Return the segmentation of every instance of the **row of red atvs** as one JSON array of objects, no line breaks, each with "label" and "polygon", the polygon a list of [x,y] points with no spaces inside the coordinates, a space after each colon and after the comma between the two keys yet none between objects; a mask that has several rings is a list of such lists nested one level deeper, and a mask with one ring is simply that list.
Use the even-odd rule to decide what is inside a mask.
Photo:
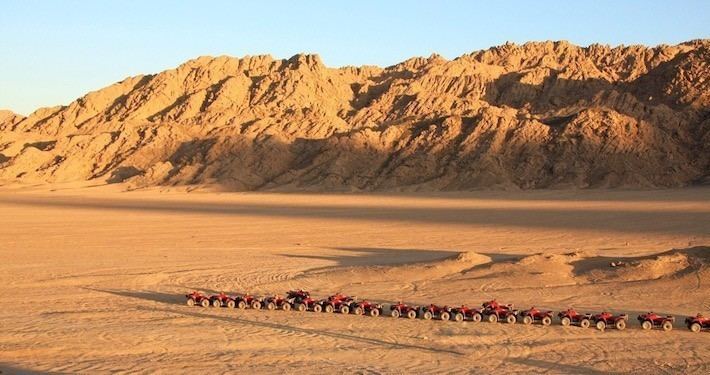
[{"label": "row of red atvs", "polygon": [[[276,310],[274,309],[320,312],[377,316],[385,314],[385,309],[383,305],[362,300],[339,293],[324,299],[313,299],[308,291],[301,290],[291,290],[284,296],[257,297],[249,294],[241,295],[228,295],[224,293],[208,295],[196,291],[186,295],[188,306],[221,307],[245,309],[246,308]],[[405,317],[411,319],[420,318],[428,320],[432,319],[479,322],[483,320],[493,323],[504,321],[512,325],[520,320],[525,324],[539,323],[545,326],[552,324],[553,312],[540,310],[534,307],[528,310],[517,310],[510,304],[502,304],[494,300],[482,303],[482,308],[471,308],[464,305],[459,307],[439,306],[433,304],[426,306],[412,306],[401,303],[391,304],[387,310],[390,316],[394,318]],[[557,314],[560,324],[564,326],[577,325],[586,329],[593,323],[600,331],[612,326],[619,330],[626,329],[628,314],[615,314],[604,312],[598,314],[580,313],[571,308]],[[655,328],[670,332],[675,321],[674,316],[664,316],[650,312],[637,317],[643,329],[648,330]],[[694,317],[686,317],[685,324],[692,331],[710,330],[710,318],[699,314]]]}]

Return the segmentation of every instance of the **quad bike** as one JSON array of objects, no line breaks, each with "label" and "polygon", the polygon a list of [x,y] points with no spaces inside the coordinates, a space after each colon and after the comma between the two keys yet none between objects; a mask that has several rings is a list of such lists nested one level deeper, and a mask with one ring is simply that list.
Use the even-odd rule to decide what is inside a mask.
[{"label": "quad bike", "polygon": [[669,316],[664,316],[651,312],[639,315],[637,318],[641,325],[642,329],[649,330],[655,328],[660,328],[664,331],[668,331],[672,330],[675,317],[668,315]]},{"label": "quad bike", "polygon": [[688,317],[684,320],[689,330],[696,333],[702,330],[710,330],[710,317],[706,317],[699,313],[694,317]]},{"label": "quad bike", "polygon": [[331,313],[338,310],[341,314],[348,314],[350,311],[350,304],[356,301],[354,298],[341,293],[337,293],[325,299],[320,302],[323,312]]},{"label": "quad bike", "polygon": [[575,310],[569,307],[567,310],[559,312],[558,316],[560,320],[560,324],[563,326],[568,326],[572,324],[576,324],[583,328],[587,328],[590,326],[592,318],[592,314],[586,313],[585,314],[579,313]]},{"label": "quad bike", "polygon": [[223,292],[218,293],[220,294],[212,295],[209,297],[213,307],[220,307],[225,306],[229,308],[234,308],[236,305],[236,298],[228,295]]},{"label": "quad bike", "polygon": [[191,293],[186,295],[187,300],[186,303],[188,306],[192,306],[199,305],[203,307],[209,307],[211,304],[210,298],[206,295],[201,292],[194,291]]},{"label": "quad bike", "polygon": [[522,319],[522,323],[528,325],[533,323],[538,322],[544,326],[548,326],[552,324],[553,311],[543,311],[533,307],[531,309],[520,312],[519,315]]},{"label": "quad bike", "polygon": [[382,305],[370,302],[371,301],[363,300],[365,301],[352,302],[349,306],[352,312],[357,315],[361,315],[366,314],[373,317],[377,317],[381,314],[383,310]]},{"label": "quad bike", "polygon": [[415,319],[417,316],[417,312],[420,308],[417,306],[410,306],[405,304],[400,301],[396,304],[390,305],[390,314],[393,318],[406,317],[410,319]]},{"label": "quad bike", "polygon": [[627,324],[628,316],[627,314],[623,314],[615,315],[609,312],[604,312],[592,316],[592,320],[595,324],[596,328],[603,331],[609,326],[612,325],[618,330],[624,330]]},{"label": "quad bike", "polygon": [[519,311],[514,309],[512,304],[506,304],[504,305],[499,303],[495,300],[491,300],[493,301],[486,302],[482,304],[483,309],[483,313],[487,318],[488,322],[495,323],[504,320],[510,324],[515,324],[517,321],[517,316]]},{"label": "quad bike", "polygon": [[236,305],[239,309],[245,309],[246,307],[250,307],[253,309],[261,309],[263,305],[261,299],[248,293],[241,296],[235,297]]},{"label": "quad bike", "polygon": [[271,296],[264,298],[262,302],[264,306],[267,310],[271,310],[280,309],[285,311],[289,311],[292,309],[292,305],[287,298],[285,298],[279,295],[274,295],[276,296]]},{"label": "quad bike", "polygon": [[298,290],[292,290],[288,292],[286,298],[288,303],[293,306],[296,311],[302,312],[310,310],[316,312],[322,312],[322,307],[319,301],[311,297],[309,292],[300,289]]},{"label": "quad bike", "polygon": [[443,307],[432,304],[428,306],[424,306],[420,308],[420,315],[423,319],[427,320],[431,320],[432,318],[437,319],[444,321],[448,321],[451,317],[451,308],[447,306],[443,306]]},{"label": "quad bike", "polygon": [[451,308],[450,312],[452,316],[454,321],[460,322],[461,321],[470,320],[474,322],[480,322],[482,319],[482,314],[481,310],[472,308],[463,305],[460,307],[455,307]]}]

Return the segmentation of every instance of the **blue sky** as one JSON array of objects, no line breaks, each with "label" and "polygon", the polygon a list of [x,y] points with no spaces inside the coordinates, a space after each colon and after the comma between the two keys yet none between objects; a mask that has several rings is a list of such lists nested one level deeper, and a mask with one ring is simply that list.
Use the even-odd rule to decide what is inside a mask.
[{"label": "blue sky", "polygon": [[200,55],[225,55],[269,54],[280,59],[301,52],[318,53],[327,66],[372,64],[386,66],[413,56],[427,56],[434,52],[449,58],[509,41],[521,43],[532,40],[566,40],[583,46],[596,42],[607,44],[672,44],[691,39],[710,37],[710,1],[543,1],[447,1],[272,1],[268,2],[206,1],[67,1],[3,0],[0,8],[0,108],[27,114],[39,107],[66,104],[89,91],[98,89],[132,75],[158,72]]}]

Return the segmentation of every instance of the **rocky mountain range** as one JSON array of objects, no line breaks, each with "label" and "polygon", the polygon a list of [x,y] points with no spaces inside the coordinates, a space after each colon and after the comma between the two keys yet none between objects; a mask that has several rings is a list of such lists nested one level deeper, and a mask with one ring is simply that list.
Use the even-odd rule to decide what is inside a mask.
[{"label": "rocky mountain range", "polygon": [[127,188],[182,185],[210,185],[226,190],[411,191],[536,188],[654,188],[710,183],[710,40],[695,40],[672,46],[576,46],[564,41],[501,45],[448,60],[436,55],[415,58],[384,68],[373,66],[328,68],[317,55],[297,55],[285,60],[268,56],[200,57],[158,74],[132,77],[81,97],[66,106],[42,108],[26,117],[0,110],[0,182],[36,184],[74,182],[125,184]]}]

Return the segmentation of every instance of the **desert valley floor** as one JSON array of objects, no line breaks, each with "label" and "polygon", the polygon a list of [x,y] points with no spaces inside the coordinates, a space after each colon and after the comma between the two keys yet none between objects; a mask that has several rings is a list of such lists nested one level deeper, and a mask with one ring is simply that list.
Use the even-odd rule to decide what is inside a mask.
[{"label": "desert valley floor", "polygon": [[[312,373],[470,373],[480,371],[510,373],[710,373],[710,333],[690,333],[681,322],[686,315],[710,311],[710,188],[651,191],[533,191],[420,194],[314,194],[187,192],[151,190],[124,192],[104,188],[36,189],[7,186],[0,189],[0,288],[4,300],[0,317],[0,370],[4,373],[32,372],[87,373],[103,372],[170,373],[177,370],[216,373],[248,369],[281,373],[303,367]],[[554,325],[549,327],[466,322],[462,323],[290,312],[192,308],[185,306],[183,294],[191,290],[264,293],[282,293],[291,288],[305,288],[321,298],[338,291],[377,301],[478,305],[491,297],[526,309],[532,306],[556,310],[572,307],[591,312],[609,310],[630,313],[632,325],[624,331],[587,329]],[[676,315],[680,321],[672,332],[641,331],[634,316],[649,310]],[[628,266],[612,268],[608,264],[622,259]]]}]

